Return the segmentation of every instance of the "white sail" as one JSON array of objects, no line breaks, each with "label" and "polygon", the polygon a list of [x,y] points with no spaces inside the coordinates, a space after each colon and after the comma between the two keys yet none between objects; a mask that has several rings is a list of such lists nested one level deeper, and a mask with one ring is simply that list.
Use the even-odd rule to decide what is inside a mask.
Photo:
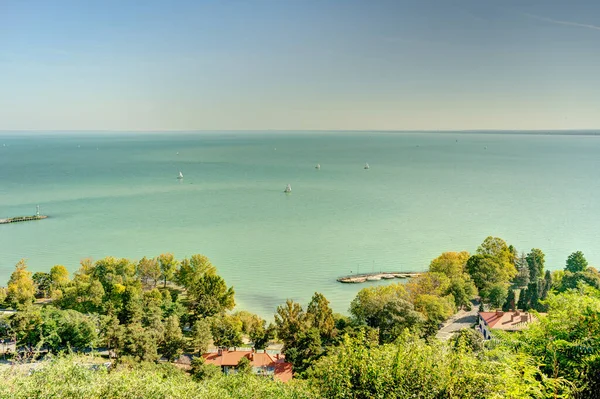
[{"label": "white sail", "polygon": [[370,167],[368,163],[365,163],[364,169],[369,169]]},{"label": "white sail", "polygon": [[180,170],[178,177],[176,178],[180,179],[183,179],[183,175],[181,171]]},{"label": "white sail", "polygon": [[290,183],[289,185],[288,183],[284,191],[286,193],[290,193],[292,191]]},{"label": "white sail", "polygon": [[315,168],[318,170],[319,170],[321,166],[319,165],[321,164],[317,164]]}]

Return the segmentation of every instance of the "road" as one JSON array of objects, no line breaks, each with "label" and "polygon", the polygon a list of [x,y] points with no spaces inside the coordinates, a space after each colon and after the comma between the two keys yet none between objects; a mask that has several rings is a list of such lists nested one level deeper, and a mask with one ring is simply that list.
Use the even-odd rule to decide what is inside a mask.
[{"label": "road", "polygon": [[443,326],[436,335],[437,338],[443,340],[447,340],[452,337],[454,333],[464,328],[472,328],[477,321],[478,316],[478,312],[479,302],[472,301],[472,308],[470,311],[466,311],[462,310],[458,312],[445,322]]}]

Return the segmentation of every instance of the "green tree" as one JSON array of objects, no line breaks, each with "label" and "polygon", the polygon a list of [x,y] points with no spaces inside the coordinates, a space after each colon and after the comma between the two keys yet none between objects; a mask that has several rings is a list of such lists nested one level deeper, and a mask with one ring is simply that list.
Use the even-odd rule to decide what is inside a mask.
[{"label": "green tree", "polygon": [[406,329],[414,331],[419,331],[425,321],[425,317],[420,313],[414,310],[414,306],[410,302],[400,298],[394,298],[385,305],[379,315],[377,325],[373,326],[379,328],[380,343],[389,343],[394,341]]},{"label": "green tree", "polygon": [[531,282],[536,281],[543,277],[544,270],[545,256],[543,252],[540,249],[534,248],[526,255],[526,260],[528,264],[530,274],[529,276]]},{"label": "green tree", "polygon": [[409,297],[403,284],[399,283],[388,285],[374,286],[361,289],[350,305],[350,312],[355,320],[359,324],[365,324],[372,327],[378,325],[381,312],[386,303],[398,298],[408,300]]},{"label": "green tree", "polygon": [[[520,348],[527,354],[532,356],[539,365],[546,377],[559,377],[565,378],[573,384],[577,392],[573,397],[582,398],[595,398],[600,389],[600,321],[600,291],[588,288],[580,292],[572,291],[557,295],[549,294],[548,299],[549,310],[546,316],[540,318],[539,322],[532,324],[520,334],[508,337],[517,341]],[[509,341],[509,347],[515,347],[514,343]]]},{"label": "green tree", "polygon": [[190,287],[200,278],[205,275],[216,275],[216,269],[207,257],[201,254],[197,254],[188,259],[186,258],[182,260],[179,268],[176,274],[177,282],[184,287]]},{"label": "green tree", "polygon": [[288,299],[285,304],[278,306],[277,311],[274,317],[277,328],[277,335],[284,345],[284,349],[290,347],[295,347],[298,339],[298,334],[306,328],[306,316],[301,305],[289,299]]},{"label": "green tree", "polygon": [[36,287],[36,292],[35,296],[39,298],[45,298],[49,296],[51,289],[51,283],[50,274],[43,272],[37,272],[33,274],[32,279]]},{"label": "green tree", "polygon": [[502,310],[506,312],[516,308],[516,297],[515,292],[513,289],[509,289],[511,290],[508,290],[508,294],[505,302],[503,306],[502,305]]},{"label": "green tree", "polygon": [[122,324],[127,324],[135,322],[140,322],[142,318],[143,312],[142,304],[141,295],[140,291],[136,288],[131,286],[127,286],[122,294],[122,305],[121,310],[119,313],[119,319]]},{"label": "green tree", "polygon": [[247,356],[243,356],[238,362],[236,369],[237,372],[243,374],[248,374],[252,373],[252,366],[250,361]]},{"label": "green tree", "polygon": [[221,375],[221,368],[215,365],[206,363],[204,358],[200,356],[201,357],[193,357],[191,364],[191,372],[194,379],[198,381],[208,380]]},{"label": "green tree", "polygon": [[506,302],[508,294],[507,288],[505,284],[495,284],[491,286],[486,292],[485,297],[490,305],[494,308],[498,309],[502,307],[502,305]]},{"label": "green tree", "polygon": [[312,327],[318,330],[322,339],[330,339],[334,336],[335,326],[332,309],[329,306],[329,301],[321,294],[316,291],[308,305],[306,313],[306,322]]},{"label": "green tree", "polygon": [[235,304],[233,287],[228,288],[223,278],[217,275],[205,274],[192,284],[188,290],[188,305],[194,319],[199,318],[217,315],[233,308]]},{"label": "green tree", "polygon": [[222,315],[222,316],[213,318],[211,328],[214,344],[215,346],[228,348],[231,347],[237,347],[242,345],[242,333],[241,335],[242,323],[236,318],[229,315]]},{"label": "green tree", "polygon": [[449,288],[444,292],[444,296],[451,295],[453,297],[455,304],[458,308],[464,308],[470,310],[472,306],[471,301],[477,294],[477,289],[472,281],[468,275],[464,277],[459,277],[451,279]]},{"label": "green tree", "polygon": [[175,314],[167,318],[164,323],[164,338],[160,349],[164,357],[171,361],[177,359],[181,354],[185,343],[180,326],[179,319]]},{"label": "green tree", "polygon": [[196,320],[192,328],[191,336],[191,340],[192,346],[195,352],[201,354],[205,353],[209,346],[212,340],[211,328],[211,324],[208,319],[200,319]]},{"label": "green tree", "polygon": [[7,301],[13,306],[21,305],[31,303],[34,301],[36,289],[35,284],[32,278],[32,273],[27,270],[26,260],[22,259],[15,265],[15,270],[11,275],[7,287]]},{"label": "green tree", "polygon": [[467,272],[465,269],[467,260],[469,259],[470,255],[467,251],[460,252],[445,252],[430,262],[429,271],[432,272],[442,273],[451,279],[462,275]]},{"label": "green tree", "polygon": [[517,259],[516,264],[517,270],[517,274],[514,280],[514,284],[518,287],[525,287],[529,284],[530,280],[530,271],[526,256],[523,252],[520,257]]},{"label": "green tree", "polygon": [[130,356],[138,361],[155,361],[158,357],[158,343],[153,336],[144,328],[140,322],[134,322],[124,327],[124,334],[121,336],[123,341],[119,343],[118,347],[122,348],[121,350],[122,354]]},{"label": "green tree", "polygon": [[434,335],[438,329],[438,325],[450,317],[455,312],[454,301],[452,297],[441,297],[436,295],[422,294],[417,297],[414,302],[414,308],[424,316],[426,320],[424,332],[428,335]]},{"label": "green tree", "polygon": [[164,281],[164,287],[166,288],[167,281],[172,280],[174,276],[177,269],[178,263],[173,254],[171,253],[166,253],[158,256],[157,259],[161,272],[161,277]]},{"label": "green tree", "polygon": [[50,273],[50,278],[53,289],[62,289],[69,284],[70,280],[69,277],[69,273],[64,265],[56,265],[51,268]]},{"label": "green tree", "polygon": [[156,287],[158,281],[161,277],[161,268],[157,259],[150,259],[143,257],[137,264],[136,272],[142,284],[147,287]]},{"label": "green tree", "polygon": [[504,283],[510,281],[510,274],[506,273],[503,264],[496,259],[488,255],[481,255],[477,254],[470,257],[467,263],[466,267],[476,287],[481,291],[488,289],[491,286],[498,283]]},{"label": "green tree", "polygon": [[308,329],[300,332],[293,347],[287,347],[284,351],[286,358],[286,360],[292,363],[295,373],[302,373],[308,369],[324,352],[320,331],[315,328],[308,328]]},{"label": "green tree", "polygon": [[572,273],[582,272],[586,270],[588,263],[581,251],[577,251],[571,254],[570,254],[566,262],[565,271],[568,271]]}]

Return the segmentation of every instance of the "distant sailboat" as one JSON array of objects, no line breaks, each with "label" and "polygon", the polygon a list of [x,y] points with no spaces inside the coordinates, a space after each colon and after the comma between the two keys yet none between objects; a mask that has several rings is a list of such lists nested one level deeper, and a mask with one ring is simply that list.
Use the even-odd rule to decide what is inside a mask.
[{"label": "distant sailboat", "polygon": [[291,193],[292,189],[291,190],[291,185],[289,184],[287,184],[286,189],[285,187],[284,193]]},{"label": "distant sailboat", "polygon": [[370,169],[370,167],[368,163],[365,163],[364,169]]},{"label": "distant sailboat", "polygon": [[315,167],[315,169],[320,170],[321,167],[320,164],[317,164]]},{"label": "distant sailboat", "polygon": [[177,179],[183,179],[183,175],[181,171],[180,170],[178,177],[177,175]]}]

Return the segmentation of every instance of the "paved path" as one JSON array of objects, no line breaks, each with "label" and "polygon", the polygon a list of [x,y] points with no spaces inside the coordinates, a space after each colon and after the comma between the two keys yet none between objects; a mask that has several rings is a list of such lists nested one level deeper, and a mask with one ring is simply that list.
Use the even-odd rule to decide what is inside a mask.
[{"label": "paved path", "polygon": [[454,333],[464,328],[472,328],[477,321],[477,317],[479,304],[478,302],[472,301],[472,307],[471,311],[466,311],[462,310],[458,312],[445,322],[441,329],[440,329],[436,335],[437,339],[447,340],[452,337]]}]

